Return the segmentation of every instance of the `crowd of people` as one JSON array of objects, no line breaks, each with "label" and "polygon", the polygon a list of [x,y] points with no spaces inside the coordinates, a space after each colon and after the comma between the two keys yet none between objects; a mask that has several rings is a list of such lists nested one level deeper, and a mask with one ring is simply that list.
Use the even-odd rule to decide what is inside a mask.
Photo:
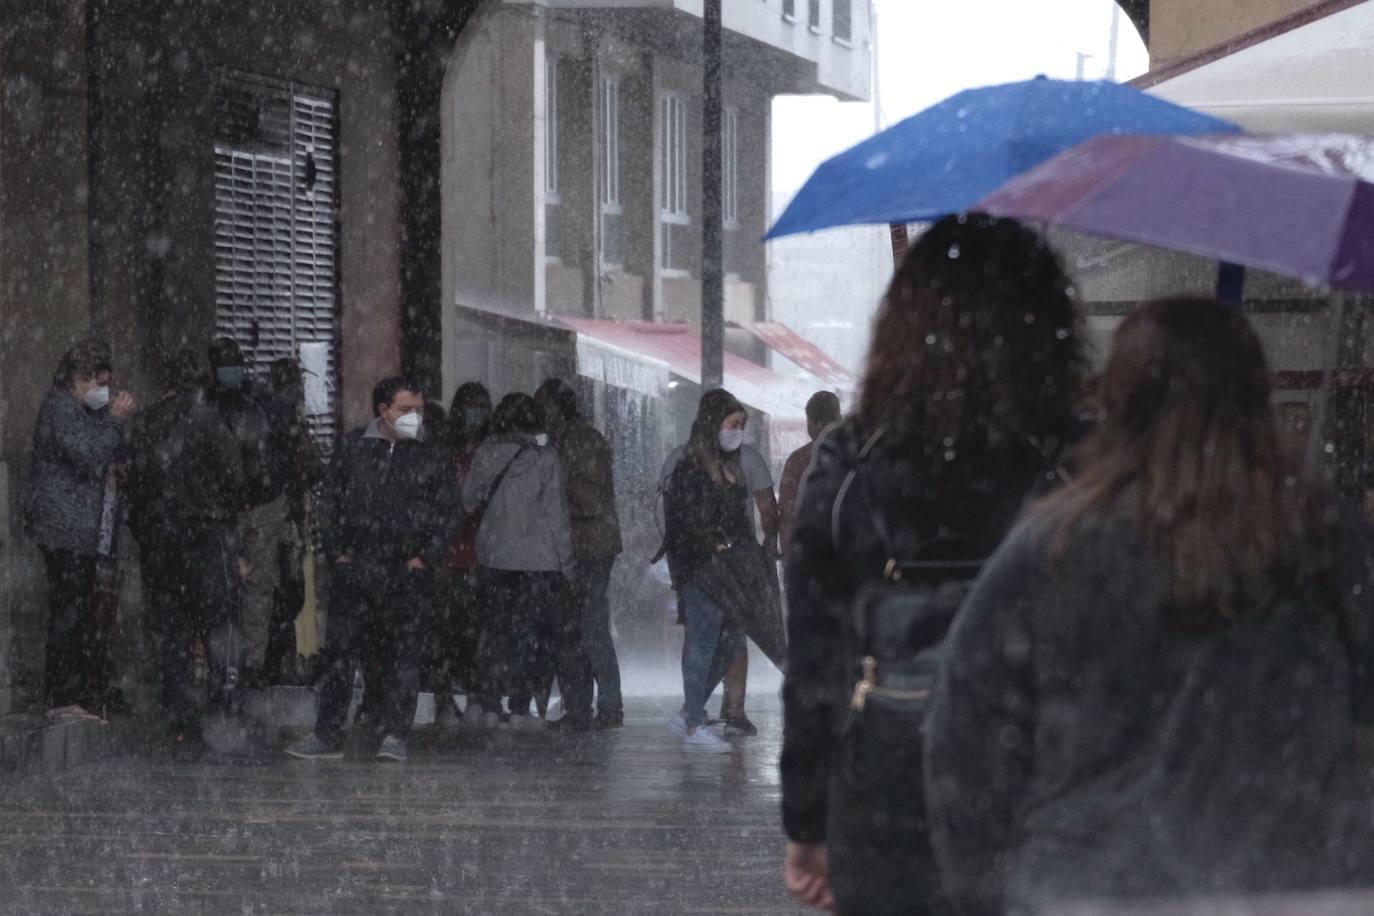
[{"label": "crowd of people", "polygon": [[[611,625],[610,582],[623,547],[610,446],[583,413],[571,385],[552,378],[530,394],[509,393],[496,406],[481,383],[460,385],[447,411],[426,397],[419,383],[401,376],[385,378],[373,389],[371,422],[340,437],[326,466],[307,429],[298,368],[286,362],[266,383],[250,378],[244,353],[234,341],[220,337],[202,354],[183,348],[166,361],[164,395],[140,413],[127,393],[110,396],[112,361],[107,344],[83,340],[66,355],[37,421],[26,520],[49,570],[49,631],[45,697],[52,716],[100,719],[118,707],[109,674],[110,632],[99,627],[99,570],[119,557],[107,534],[125,519],[137,545],[147,628],[166,722],[177,753],[193,759],[204,749],[206,717],[238,717],[244,689],[292,681],[281,637],[305,602],[301,577],[306,545],[317,545],[328,614],[322,650],[312,679],[318,700],[315,728],[286,752],[302,759],[340,758],[359,675],[364,689],[355,720],[374,734],[380,759],[405,760],[419,692],[434,691],[438,723],[568,731],[620,728],[624,721],[619,662]],[[703,399],[703,410],[723,396],[735,406],[718,418],[738,441],[709,439],[740,491],[732,506],[741,537],[754,542],[754,506],[774,555],[780,515],[767,462],[743,441],[744,410],[721,391]],[[744,710],[748,655],[734,638],[711,685],[694,702],[704,721],[704,700],[724,678],[721,720],[731,735],[756,734]],[[688,636],[683,680],[702,691],[700,657],[725,636],[699,629],[691,598],[682,602]],[[659,484],[672,507],[704,453],[692,446],[669,455]],[[681,726],[669,723],[694,750],[696,725]],[[555,683],[563,715],[547,715]],[[683,529],[673,516],[668,541],[678,544]]]},{"label": "crowd of people", "polygon": [[[835,395],[820,393],[806,406],[812,443],[787,460],[778,500],[766,460],[746,442],[749,412],[728,390],[705,392],[687,441],[661,469],[666,558],[683,628],[683,704],[668,725],[689,752],[729,751],[707,714],[707,700],[724,683],[720,718],[727,734],[754,733],[744,709],[745,631],[782,611],[775,562],[782,557],[787,608],[781,769],[786,888],[806,904],[847,914],[1025,914],[1067,899],[1284,891],[1360,884],[1374,863],[1363,738],[1374,719],[1374,528],[1281,447],[1263,349],[1240,308],[1196,297],[1143,303],[1120,323],[1101,372],[1091,379],[1071,284],[1046,240],[1018,223],[975,214],[941,219],[918,239],[893,277],[878,318],[859,404],[844,418]],[[435,689],[439,720],[541,730],[555,679],[565,711],[560,731],[619,728],[625,720],[607,590],[622,543],[609,447],[562,380],[493,401],[481,384],[462,385],[445,413],[404,376],[376,385],[371,423],[343,437],[325,469],[308,436],[287,365],[274,392],[254,387],[231,340],[169,360],[167,394],[139,415],[130,396],[110,393],[110,349],[84,340],[65,356],[37,421],[26,521],[47,565],[50,607],[45,692],[54,716],[96,717],[110,693],[108,666],[97,663],[122,490],[159,646],[163,707],[178,743],[198,742],[205,665],[210,709],[233,714],[239,687],[264,678],[283,588],[280,545],[317,534],[328,570],[329,609],[314,731],[286,751],[304,759],[340,757],[358,671],[366,684],[359,717],[375,734],[378,757],[403,762],[421,686]]]}]

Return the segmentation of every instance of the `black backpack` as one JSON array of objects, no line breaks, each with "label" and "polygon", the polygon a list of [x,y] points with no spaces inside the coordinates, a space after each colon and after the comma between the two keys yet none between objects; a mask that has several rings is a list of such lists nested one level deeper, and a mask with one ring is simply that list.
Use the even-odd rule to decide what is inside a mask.
[{"label": "black backpack", "polygon": [[886,556],[879,579],[866,578],[850,603],[849,640],[846,647],[854,680],[849,718],[851,722],[872,706],[918,722],[923,718],[939,674],[944,637],[986,559],[968,540],[946,527],[920,544],[909,556],[898,556],[881,504],[874,498],[862,469],[863,463],[886,432],[882,428],[863,446],[858,463],[848,474],[837,495],[832,516],[832,536],[838,550],[841,543],[839,524],[843,502],[856,485],[866,504],[867,516]]}]

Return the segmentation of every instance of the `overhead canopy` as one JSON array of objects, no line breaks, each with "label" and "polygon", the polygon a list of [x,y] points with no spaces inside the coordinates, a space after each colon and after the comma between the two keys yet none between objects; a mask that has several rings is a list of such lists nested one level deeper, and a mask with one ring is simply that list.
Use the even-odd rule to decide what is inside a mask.
[{"label": "overhead canopy", "polygon": [[[700,332],[690,324],[560,318],[561,323],[577,332],[578,373],[615,385],[659,396],[666,393],[669,374],[699,384],[702,357]],[[805,402],[811,393],[764,367],[728,352],[724,356],[724,386],[747,405],[779,419],[804,417]]]},{"label": "overhead canopy", "polygon": [[1231,120],[1254,132],[1374,133],[1374,1],[1339,9],[1343,4],[1326,4],[1337,10],[1311,22],[1306,15],[1256,33],[1239,42],[1237,50],[1221,49],[1134,82],[1164,99]]}]

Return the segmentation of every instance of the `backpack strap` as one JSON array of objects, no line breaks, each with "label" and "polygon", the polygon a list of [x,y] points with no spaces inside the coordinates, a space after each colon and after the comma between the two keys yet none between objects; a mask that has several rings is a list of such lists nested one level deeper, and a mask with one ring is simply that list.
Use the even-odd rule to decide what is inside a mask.
[{"label": "backpack strap", "polygon": [[494,478],[490,487],[473,514],[477,518],[482,518],[514,464],[531,446],[523,444]]}]

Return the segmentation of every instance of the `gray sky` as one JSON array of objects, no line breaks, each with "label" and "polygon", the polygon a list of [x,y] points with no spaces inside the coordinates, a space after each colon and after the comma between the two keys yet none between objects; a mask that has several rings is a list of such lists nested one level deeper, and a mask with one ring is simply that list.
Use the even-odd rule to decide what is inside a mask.
[{"label": "gray sky", "polygon": [[[877,0],[881,101],[886,124],[892,124],[963,89],[1029,78],[1042,73],[1051,77],[1074,78],[1078,52],[1094,55],[1085,62],[1085,78],[1102,78],[1106,71],[1113,0],[1054,0],[1032,3],[1022,0]],[[776,99],[773,110],[773,189],[793,193],[824,159],[868,137],[874,130],[874,110],[869,103],[840,103],[831,98],[793,96]],[[1120,21],[1116,78],[1121,82],[1147,71],[1147,51],[1129,20],[1123,14]]]}]

